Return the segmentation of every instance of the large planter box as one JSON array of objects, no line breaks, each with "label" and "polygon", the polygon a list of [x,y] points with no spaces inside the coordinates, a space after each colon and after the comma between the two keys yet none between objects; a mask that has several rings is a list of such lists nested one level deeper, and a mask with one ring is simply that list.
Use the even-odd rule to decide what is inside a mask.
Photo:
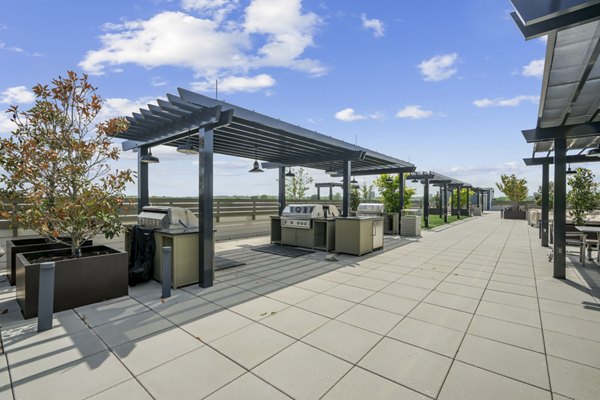
[{"label": "large planter box", "polygon": [[[14,286],[16,281],[15,276],[16,258],[16,254],[28,252],[70,248],[66,245],[58,243],[49,243],[44,238],[38,237],[32,237],[34,238],[12,239],[6,240],[6,249],[7,263],[6,268],[9,272],[8,278],[11,285]],[[93,241],[89,240],[84,242],[83,246],[91,246]]]},{"label": "large planter box", "polygon": [[507,209],[503,211],[502,216],[505,219],[509,219],[526,220],[526,211],[524,210],[519,210],[515,211],[511,209]]},{"label": "large planter box", "polygon": [[[128,295],[128,254],[105,246],[92,246],[82,248],[83,254],[100,250],[108,250],[111,254],[92,256],[86,256],[76,259],[68,259],[55,262],[54,313],[102,301]],[[32,263],[28,260],[45,255],[70,255],[70,249],[59,249],[16,254],[16,297],[25,319],[37,316],[39,285],[39,263]]]}]

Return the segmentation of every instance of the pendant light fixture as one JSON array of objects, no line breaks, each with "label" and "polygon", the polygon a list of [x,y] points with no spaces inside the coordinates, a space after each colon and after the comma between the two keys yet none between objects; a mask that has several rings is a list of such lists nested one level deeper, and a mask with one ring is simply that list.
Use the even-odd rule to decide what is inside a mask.
[{"label": "pendant light fixture", "polygon": [[592,149],[587,152],[587,156],[590,157],[600,157],[600,143],[597,147]]},{"label": "pendant light fixture", "polygon": [[412,179],[411,182],[414,183],[418,183],[419,181],[419,180],[415,178],[416,179]]},{"label": "pendant light fixture", "polygon": [[385,180],[386,183],[393,183],[393,178],[389,175],[388,175]]},{"label": "pendant light fixture", "polygon": [[576,170],[572,170],[571,167],[570,162],[567,171],[566,169],[566,173],[565,171],[566,175],[572,175],[577,173],[577,171]]},{"label": "pendant light fixture", "polygon": [[148,151],[149,151],[147,155],[144,155],[140,157],[140,162],[149,164],[152,163],[159,163],[160,161],[158,157],[152,155],[151,148],[149,148]]},{"label": "pendant light fixture", "polygon": [[331,175],[336,173],[338,171],[334,170],[333,171],[332,165],[332,161],[330,161],[329,168],[324,171],[325,174],[327,174]]},{"label": "pendant light fixture", "polygon": [[260,173],[264,172],[260,167],[258,162],[257,159],[257,146],[254,147],[255,153],[255,160],[253,164],[253,168],[247,172],[254,173]]},{"label": "pendant light fixture", "polygon": [[285,173],[285,177],[295,177],[295,174],[291,171],[291,167],[287,167],[289,168],[287,173]]},{"label": "pendant light fixture", "polygon": [[188,155],[195,155],[199,154],[199,150],[197,146],[193,145],[191,142],[191,134],[188,138],[187,143],[179,145],[177,148],[177,152]]}]

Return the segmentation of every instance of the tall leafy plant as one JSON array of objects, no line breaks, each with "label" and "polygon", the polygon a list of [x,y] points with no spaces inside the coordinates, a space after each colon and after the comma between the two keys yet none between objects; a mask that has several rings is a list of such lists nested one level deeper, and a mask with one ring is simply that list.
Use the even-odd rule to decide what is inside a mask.
[{"label": "tall leafy plant", "polygon": [[567,201],[569,205],[569,214],[573,219],[575,225],[583,225],[585,222],[585,215],[598,206],[599,202],[598,183],[594,181],[594,175],[588,168],[577,168],[576,173],[567,179],[572,190],[567,194]]},{"label": "tall leafy plant", "polygon": [[[405,179],[404,175],[397,175],[393,176],[388,174],[381,174],[374,182],[374,184],[378,189],[385,207],[386,212],[395,213],[399,213],[399,202],[400,196],[399,187],[400,179]],[[410,188],[404,187],[404,208],[410,208],[411,204],[411,199],[416,192],[414,188]]]},{"label": "tall leafy plant", "polygon": [[125,201],[123,193],[127,183],[132,181],[131,170],[112,171],[109,163],[119,160],[119,148],[112,146],[111,139],[116,133],[126,130],[128,125],[124,118],[117,118],[95,124],[95,119],[102,107],[102,100],[85,75],[81,76],[70,70],[65,77],[58,77],[49,85],[36,85],[33,89],[36,99],[34,106],[28,111],[20,111],[16,105],[8,109],[16,128],[9,137],[0,139],[0,164],[4,170],[0,175],[1,194],[9,203],[24,202],[29,204],[28,208],[2,209],[2,216],[24,228],[33,230],[51,242],[70,244],[72,256],[77,257],[81,256],[81,244],[102,232],[108,239],[118,235],[122,228],[118,211]]},{"label": "tall leafy plant", "polygon": [[294,177],[286,177],[286,197],[290,199],[301,199],[306,196],[306,192],[310,189],[310,185],[313,181],[313,178],[304,170],[305,169],[301,167],[296,170],[289,169],[294,173]]},{"label": "tall leafy plant", "polygon": [[[554,194],[554,183],[550,180],[548,190],[549,188],[549,194],[548,198],[549,202],[549,208],[551,209],[553,208]],[[541,207],[542,203],[542,186],[539,186],[538,191],[539,192],[534,193],[534,197],[536,205]]]},{"label": "tall leafy plant", "polygon": [[509,198],[512,203],[512,209],[516,211],[519,209],[519,205],[527,198],[528,191],[526,179],[520,179],[513,174],[511,175],[501,175],[501,182],[496,184],[497,188],[502,192]]}]

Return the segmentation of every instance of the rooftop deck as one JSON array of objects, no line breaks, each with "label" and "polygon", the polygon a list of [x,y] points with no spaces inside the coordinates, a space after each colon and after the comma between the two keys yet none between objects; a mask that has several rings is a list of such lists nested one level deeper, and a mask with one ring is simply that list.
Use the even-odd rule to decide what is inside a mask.
[{"label": "rooftop deck", "polygon": [[288,258],[251,251],[251,245],[267,242],[265,238],[217,243],[217,254],[248,265],[217,272],[215,286],[206,290],[193,285],[173,292],[173,297],[162,301],[159,283],[152,282],[129,289],[131,296],[56,314],[54,330],[37,334],[35,320],[20,321],[11,289],[2,281],[0,307],[9,311],[0,317],[4,353],[0,357],[0,399],[164,399],[528,399],[598,399],[600,391],[600,285],[597,266],[569,266],[565,282],[551,278],[552,266],[547,257],[549,250],[539,247],[538,232],[522,221],[501,220],[496,212],[488,214],[424,233],[422,239],[362,258],[340,256],[338,262],[327,262],[323,252],[297,258]]}]

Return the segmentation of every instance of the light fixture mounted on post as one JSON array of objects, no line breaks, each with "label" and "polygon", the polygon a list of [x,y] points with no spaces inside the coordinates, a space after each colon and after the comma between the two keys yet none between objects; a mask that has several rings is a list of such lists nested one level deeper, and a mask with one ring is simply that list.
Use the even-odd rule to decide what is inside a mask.
[{"label": "light fixture mounted on post", "polygon": [[287,173],[285,173],[285,177],[295,177],[295,174],[291,171],[291,167],[287,167],[289,168]]},{"label": "light fixture mounted on post", "polygon": [[160,161],[158,157],[152,155],[151,148],[149,148],[148,151],[149,151],[147,155],[144,155],[140,157],[140,162],[149,164],[152,163],[159,163]]},{"label": "light fixture mounted on post", "polygon": [[257,159],[257,146],[254,147],[255,153],[255,160],[253,164],[253,168],[247,172],[254,173],[260,173],[264,172],[260,167],[258,162]]},{"label": "light fixture mounted on post", "polygon": [[199,150],[197,146],[193,145],[191,142],[191,136],[192,135],[188,136],[187,143],[179,145],[176,150],[180,153],[188,155],[195,155],[199,154]]}]

